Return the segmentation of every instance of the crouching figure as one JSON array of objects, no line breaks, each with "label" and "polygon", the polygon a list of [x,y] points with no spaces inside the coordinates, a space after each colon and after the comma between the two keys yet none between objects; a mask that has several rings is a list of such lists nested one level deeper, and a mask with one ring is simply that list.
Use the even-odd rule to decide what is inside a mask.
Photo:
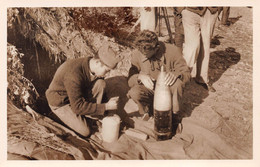
[{"label": "crouching figure", "polygon": [[95,117],[103,116],[107,110],[116,110],[118,105],[118,98],[111,98],[107,103],[102,103],[102,101],[106,86],[106,83],[103,78],[107,72],[116,67],[119,60],[116,55],[112,48],[107,45],[103,45],[98,52],[98,55],[95,57],[87,57],[74,59],[65,61],[57,70],[50,85],[46,92],[47,101],[53,113],[65,124],[73,130],[82,136],[86,137],[91,134],[91,119],[87,119],[86,116]]},{"label": "crouching figure", "polygon": [[181,110],[180,105],[181,99],[183,92],[183,88],[185,84],[190,78],[190,74],[189,69],[184,58],[183,57],[181,49],[172,44],[169,44],[158,41],[157,35],[153,32],[144,29],[136,39],[136,48],[132,55],[131,63],[132,65],[129,71],[128,82],[130,89],[127,95],[134,100],[137,104],[139,108],[139,112],[141,115],[144,114],[152,115],[153,111],[153,102],[154,92],[156,80],[160,72],[162,65],[166,71],[165,84],[169,86],[171,91],[172,99],[172,104],[173,118],[176,118],[180,110]]}]

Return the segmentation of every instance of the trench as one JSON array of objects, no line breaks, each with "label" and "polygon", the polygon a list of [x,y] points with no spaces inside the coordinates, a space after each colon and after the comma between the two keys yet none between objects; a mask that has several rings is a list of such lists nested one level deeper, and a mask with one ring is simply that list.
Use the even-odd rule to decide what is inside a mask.
[{"label": "trench", "polygon": [[8,29],[7,42],[15,46],[19,51],[19,52],[24,54],[24,55],[21,59],[22,64],[24,65],[23,70],[24,68],[24,77],[25,77],[30,80],[35,87],[40,96],[36,103],[37,108],[37,112],[39,112],[44,115],[45,115],[49,114],[50,110],[48,106],[47,100],[45,96],[45,91],[47,90],[50,83],[57,69],[64,61],[64,60],[60,62],[55,62],[54,58],[38,43],[33,40],[24,37],[24,36],[12,29]]}]

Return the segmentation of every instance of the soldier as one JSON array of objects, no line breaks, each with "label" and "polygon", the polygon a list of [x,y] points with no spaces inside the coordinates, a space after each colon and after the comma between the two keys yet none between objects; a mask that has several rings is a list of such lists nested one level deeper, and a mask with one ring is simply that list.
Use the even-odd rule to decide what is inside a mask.
[{"label": "soldier", "polygon": [[137,38],[136,43],[137,48],[132,54],[132,59],[131,61],[132,65],[129,71],[129,78],[128,82],[130,89],[127,95],[134,100],[138,105],[140,114],[151,113],[153,108],[152,105],[153,104],[154,86],[158,75],[160,71],[161,66],[165,67],[167,74],[165,80],[165,84],[169,86],[171,91],[172,97],[172,109],[174,114],[173,117],[177,117],[177,115],[180,110],[180,102],[182,95],[182,90],[186,82],[189,81],[190,73],[185,61],[182,55],[181,49],[172,44],[168,44],[158,41],[157,35],[153,32],[147,30],[143,30]]},{"label": "soldier", "polygon": [[66,61],[58,68],[50,85],[46,92],[46,96],[50,107],[53,113],[59,117],[61,121],[79,134],[85,137],[89,136],[91,133],[90,119],[88,119],[84,116],[103,116],[106,110],[116,110],[117,108],[118,98],[112,98],[106,103],[102,103],[103,96],[106,85],[105,81],[101,78],[108,72],[112,69],[115,68],[119,60],[116,56],[115,52],[107,45],[103,45],[99,51],[98,56],[94,57],[88,57],[75,59]]}]

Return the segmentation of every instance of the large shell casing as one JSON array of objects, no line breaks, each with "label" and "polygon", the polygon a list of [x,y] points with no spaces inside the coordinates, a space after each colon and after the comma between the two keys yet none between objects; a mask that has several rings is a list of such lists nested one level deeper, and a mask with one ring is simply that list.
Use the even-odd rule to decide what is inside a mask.
[{"label": "large shell casing", "polygon": [[158,76],[156,83],[155,91],[154,96],[154,128],[157,141],[158,140],[166,140],[170,138],[171,137],[172,129],[172,97],[171,92],[169,86],[165,85],[165,81],[166,71],[165,73],[164,68],[162,65],[161,71]]}]

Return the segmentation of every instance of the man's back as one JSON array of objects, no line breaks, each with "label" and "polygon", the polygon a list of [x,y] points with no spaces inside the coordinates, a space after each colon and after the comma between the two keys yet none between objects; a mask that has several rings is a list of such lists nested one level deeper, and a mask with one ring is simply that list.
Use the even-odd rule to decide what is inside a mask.
[{"label": "man's back", "polygon": [[69,81],[66,80],[72,80],[77,83],[82,84],[79,82],[85,81],[86,86],[88,84],[89,72],[89,66],[88,64],[89,58],[77,58],[79,59],[68,60],[61,65],[57,70],[51,83],[47,91],[46,92],[46,96],[48,101],[50,105],[57,106],[61,106],[69,103],[67,91],[68,87],[68,85],[66,89],[65,83]]}]

